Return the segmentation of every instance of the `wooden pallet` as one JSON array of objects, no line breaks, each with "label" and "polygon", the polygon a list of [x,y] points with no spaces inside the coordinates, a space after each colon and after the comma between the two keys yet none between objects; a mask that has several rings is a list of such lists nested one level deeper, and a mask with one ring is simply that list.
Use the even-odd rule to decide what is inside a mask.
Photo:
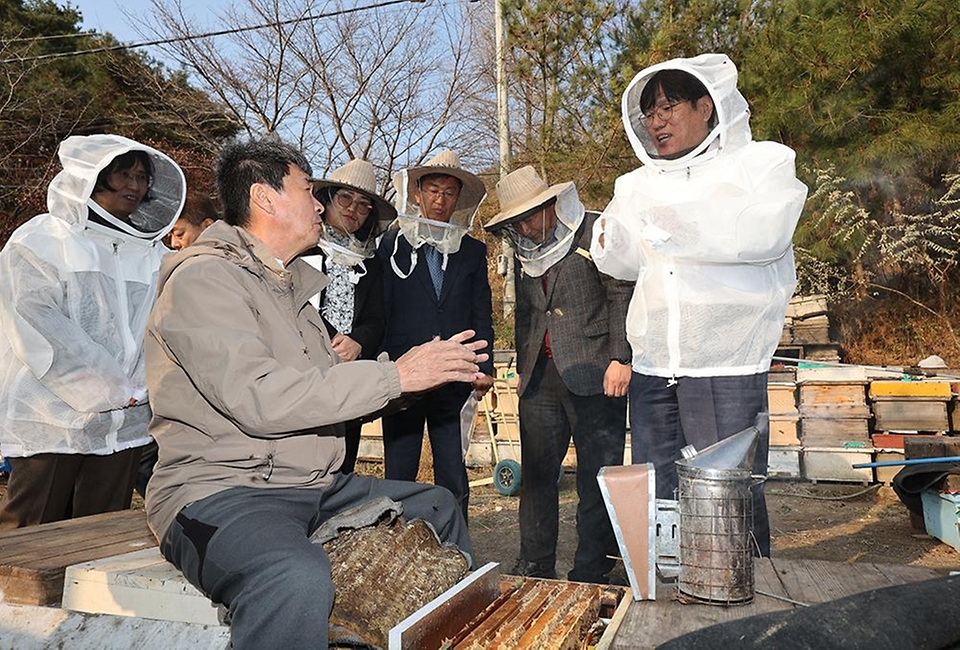
[{"label": "wooden pallet", "polygon": [[682,635],[714,624],[796,607],[782,598],[806,604],[821,603],[868,590],[936,578],[939,574],[932,569],[908,566],[773,558],[757,558],[755,562],[755,583],[757,594],[752,603],[734,607],[722,607],[704,604],[681,604],[671,598],[676,587],[660,584],[657,601],[633,602],[619,626],[611,647],[619,650],[651,648]]},{"label": "wooden pallet", "polygon": [[30,605],[59,605],[61,601],[66,567],[76,564],[157,546],[157,541],[147,526],[145,513],[141,511],[125,510],[18,529],[0,535],[0,588],[7,603]]}]

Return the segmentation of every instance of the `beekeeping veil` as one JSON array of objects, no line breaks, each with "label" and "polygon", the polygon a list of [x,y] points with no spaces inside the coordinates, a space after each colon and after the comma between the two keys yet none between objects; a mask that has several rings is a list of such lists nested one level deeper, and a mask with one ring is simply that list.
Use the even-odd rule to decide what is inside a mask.
[{"label": "beekeeping veil", "polygon": [[[58,148],[63,167],[47,188],[48,211],[26,222],[13,232],[0,254],[0,330],[0,441],[4,455],[15,457],[44,453],[106,454],[146,444],[150,410],[145,401],[147,395],[143,336],[156,292],[159,266],[169,251],[161,241],[177,219],[185,198],[184,175],[170,158],[150,147],[116,135],[69,136]],[[118,157],[133,151],[146,152],[152,169],[149,201],[141,202],[128,223],[91,207],[91,197],[101,172]]]},{"label": "beekeeping veil", "polygon": [[[448,257],[459,250],[462,238],[471,228],[486,191],[482,180],[462,168],[458,155],[450,150],[444,150],[420,166],[403,170],[394,176],[394,184],[397,194],[395,203],[398,211],[397,221],[401,234],[412,247],[409,270],[405,275],[394,261],[397,251],[396,240],[390,259],[393,270],[402,279],[412,274],[418,261],[418,249],[425,245],[432,246],[443,255],[443,266],[445,270]],[[423,217],[415,195],[423,177],[434,174],[444,174],[458,179],[462,184],[455,209],[448,223]]]},{"label": "beekeeping veil", "polygon": [[[735,64],[725,54],[709,53],[690,58],[677,58],[646,68],[635,76],[622,96],[622,118],[628,138],[638,158],[646,165],[651,165],[662,170],[676,169],[704,163],[724,149],[737,149],[751,142],[748,104],[737,88],[738,73]],[[681,70],[698,79],[707,89],[713,101],[716,113],[716,119],[708,136],[695,148],[679,158],[669,160],[659,157],[654,143],[641,120],[642,114],[640,103],[644,89],[653,76],[663,70]]]},{"label": "beekeeping veil", "polygon": [[[586,212],[573,182],[568,182],[550,186],[540,177],[532,166],[526,166],[512,172],[498,182],[496,190],[502,209],[484,226],[488,232],[504,234],[512,240],[515,246],[516,256],[526,274],[535,277],[540,277],[552,266],[569,252],[574,242],[576,233],[583,221]],[[544,232],[539,242],[521,235],[509,226],[530,216],[532,211],[545,205],[555,198],[557,220],[550,233]]]},{"label": "beekeeping veil", "polygon": [[[98,134],[86,136],[70,136],[61,143],[58,153],[64,168],[48,186],[47,203],[49,213],[65,221],[96,230],[118,231],[140,240],[160,241],[173,226],[185,200],[185,179],[180,167],[166,155],[150,147],[118,135]],[[105,210],[91,198],[99,173],[117,157],[131,151],[143,151],[149,155],[154,170],[148,195],[152,200],[142,202],[130,216],[130,223],[122,221]],[[110,225],[106,226],[87,219],[91,210]]]},{"label": "beekeeping veil", "polygon": [[329,201],[333,202],[333,194],[340,188],[361,194],[371,201],[373,208],[364,223],[356,233],[342,233],[328,223],[327,214],[323,215],[322,229],[318,246],[331,262],[348,267],[359,265],[366,259],[373,256],[376,250],[376,235],[379,229],[378,224],[392,222],[397,216],[397,210],[377,193],[377,184],[374,166],[369,161],[354,158],[332,172],[328,178],[314,181],[313,192],[323,203],[322,193],[329,193]]}]

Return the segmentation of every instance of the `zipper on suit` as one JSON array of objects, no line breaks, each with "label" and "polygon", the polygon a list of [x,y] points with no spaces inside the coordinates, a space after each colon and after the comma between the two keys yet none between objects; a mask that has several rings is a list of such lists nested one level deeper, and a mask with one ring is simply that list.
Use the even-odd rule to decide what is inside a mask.
[{"label": "zipper on suit", "polygon": [[664,287],[667,298],[667,341],[669,364],[669,368],[673,383],[676,383],[676,377],[679,366],[681,353],[680,348],[680,302],[677,290],[677,282],[675,264],[665,264]]},{"label": "zipper on suit", "polygon": [[119,255],[119,242],[112,242],[115,267],[115,282],[121,319],[120,331],[122,336],[123,346],[123,353],[122,368],[129,373],[132,365],[135,361],[135,354],[137,347],[130,328],[130,318],[128,298]]},{"label": "zipper on suit", "polygon": [[268,452],[266,459],[266,466],[263,470],[261,474],[261,478],[265,481],[269,481],[272,476],[274,470],[275,464],[274,452]]}]

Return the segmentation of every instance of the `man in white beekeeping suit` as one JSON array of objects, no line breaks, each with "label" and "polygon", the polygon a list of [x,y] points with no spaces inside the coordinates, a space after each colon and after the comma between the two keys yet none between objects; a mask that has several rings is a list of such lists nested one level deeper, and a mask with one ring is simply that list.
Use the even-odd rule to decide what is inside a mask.
[{"label": "man in white beekeeping suit", "polygon": [[0,508],[0,530],[125,509],[130,505],[141,449],[150,439],[146,429],[151,416],[144,373],[143,334],[154,298],[161,257],[170,251],[160,242],[178,218],[185,196],[185,179],[179,166],[162,152],[123,137],[112,135],[71,136],[60,144],[59,155],[63,168],[47,189],[47,211],[17,228],[0,253],[0,414],[0,450],[13,466],[5,497]]},{"label": "man in white beekeeping suit", "polygon": [[[646,68],[632,80],[623,96],[622,111],[627,135],[643,166],[617,179],[613,199],[595,225],[591,252],[601,272],[637,283],[627,315],[627,335],[633,351],[629,404],[633,463],[652,462],[655,468],[657,498],[672,498],[679,482],[674,464],[687,443],[700,450],[755,424],[757,415],[767,411],[767,372],[780,338],[786,306],[796,285],[791,239],[806,197],[806,188],[795,176],[795,152],[780,143],[752,141],[747,102],[737,89],[737,69],[724,54],[705,54],[689,59],[675,59]],[[754,530],[757,554],[770,555],[769,523],[761,484],[754,488]],[[769,433],[762,418],[754,472],[766,474]]]}]

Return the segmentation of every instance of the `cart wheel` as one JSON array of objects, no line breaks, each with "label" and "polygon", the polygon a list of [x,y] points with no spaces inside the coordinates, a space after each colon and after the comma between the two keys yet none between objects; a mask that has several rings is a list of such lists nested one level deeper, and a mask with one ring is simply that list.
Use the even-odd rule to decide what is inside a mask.
[{"label": "cart wheel", "polygon": [[507,496],[511,496],[515,495],[519,492],[521,481],[521,469],[520,465],[517,461],[510,459],[503,459],[498,462],[495,468],[493,477],[496,490],[502,495]]}]

